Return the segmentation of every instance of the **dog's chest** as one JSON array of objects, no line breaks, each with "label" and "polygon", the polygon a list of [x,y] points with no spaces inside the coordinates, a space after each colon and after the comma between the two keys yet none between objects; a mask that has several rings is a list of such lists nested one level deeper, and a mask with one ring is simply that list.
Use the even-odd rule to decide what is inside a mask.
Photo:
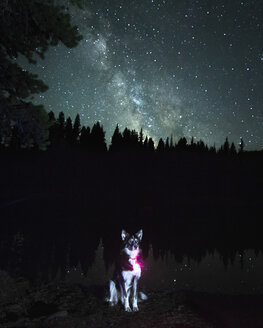
[{"label": "dog's chest", "polygon": [[136,260],[129,259],[129,262],[132,268],[132,270],[124,270],[123,269],[122,274],[124,281],[129,281],[131,282],[134,277],[139,278],[140,278],[141,274],[141,269],[139,263],[138,264]]},{"label": "dog's chest", "polygon": [[141,274],[141,272],[139,271],[129,270],[127,271],[122,271],[122,275],[125,282],[128,282],[128,284],[132,282],[133,278],[135,277],[139,279]]}]

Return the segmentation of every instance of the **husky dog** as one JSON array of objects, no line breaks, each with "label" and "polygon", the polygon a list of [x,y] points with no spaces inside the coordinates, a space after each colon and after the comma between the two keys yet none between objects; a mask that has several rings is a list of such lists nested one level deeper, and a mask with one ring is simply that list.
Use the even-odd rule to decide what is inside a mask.
[{"label": "husky dog", "polygon": [[[120,299],[125,308],[125,311],[131,312],[129,300],[131,292],[132,290],[132,307],[133,311],[138,311],[138,302],[137,287],[138,281],[141,275],[141,264],[138,259],[140,254],[139,244],[142,239],[143,231],[141,230],[133,235],[128,234],[125,230],[122,229],[121,236],[123,243],[123,247],[121,251],[120,255],[116,263],[116,265],[112,280],[110,280],[109,286],[110,296],[108,300],[110,305],[113,306],[117,304],[119,299]],[[139,293],[141,299],[144,300],[148,298],[144,293]]]}]

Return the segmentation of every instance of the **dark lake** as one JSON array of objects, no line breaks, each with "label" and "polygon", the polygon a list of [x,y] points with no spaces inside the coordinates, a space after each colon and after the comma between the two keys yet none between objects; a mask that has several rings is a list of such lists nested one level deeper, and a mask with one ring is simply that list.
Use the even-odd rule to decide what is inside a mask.
[{"label": "dark lake", "polygon": [[134,157],[101,157],[91,158],[70,155],[59,155],[1,159],[1,180],[0,269],[7,271],[14,276],[23,276],[36,283],[58,280],[64,280],[89,285],[106,285],[111,275],[116,257],[120,250],[120,233],[123,228],[130,232],[135,232],[142,227],[144,233],[142,244],[143,272],[140,284],[146,289],[185,289],[215,293],[240,294],[256,294],[263,293],[263,242],[261,225],[262,217],[262,182],[261,161],[253,159],[233,160],[226,159],[177,157],[165,159],[158,157],[150,159]]}]

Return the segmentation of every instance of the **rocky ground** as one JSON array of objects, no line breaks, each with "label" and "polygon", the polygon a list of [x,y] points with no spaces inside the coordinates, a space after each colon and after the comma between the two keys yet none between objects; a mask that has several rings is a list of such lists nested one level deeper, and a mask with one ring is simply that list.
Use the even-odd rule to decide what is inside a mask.
[{"label": "rocky ground", "polygon": [[179,292],[163,291],[147,291],[148,299],[139,305],[141,311],[134,313],[126,313],[121,305],[111,308],[105,301],[105,288],[101,286],[87,287],[75,284],[53,283],[35,286],[23,279],[13,280],[6,272],[0,272],[0,327],[9,328],[21,328],[25,327],[36,328],[76,328],[87,327],[91,328],[118,327],[133,328],[148,327],[173,328],[244,327],[262,327],[263,319],[261,312],[263,302],[262,297],[250,299],[246,298],[243,302],[235,298],[203,294],[183,291]]}]

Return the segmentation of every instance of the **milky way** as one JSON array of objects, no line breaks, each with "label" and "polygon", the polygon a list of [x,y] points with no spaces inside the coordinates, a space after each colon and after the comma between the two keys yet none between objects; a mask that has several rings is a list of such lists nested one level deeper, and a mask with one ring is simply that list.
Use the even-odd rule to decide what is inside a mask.
[{"label": "milky way", "polygon": [[175,141],[182,137],[201,139],[210,145],[220,146],[226,137],[237,144],[242,136],[247,149],[261,149],[263,145],[263,119],[262,106],[263,94],[262,90],[263,82],[263,5],[261,0],[249,1],[204,0],[194,1],[166,0],[102,1],[86,1],[83,10],[70,7],[73,23],[79,26],[83,39],[75,49],[68,49],[62,45],[49,49],[44,61],[39,59],[37,65],[27,68],[37,73],[50,88],[47,92],[35,97],[35,102],[44,104],[47,111],[52,110],[57,114],[61,111],[74,118],[79,112],[82,124],[90,126],[99,120],[107,132],[108,142],[117,122],[122,130],[126,127],[139,131],[142,127],[145,134],[156,139],[173,135]]}]

